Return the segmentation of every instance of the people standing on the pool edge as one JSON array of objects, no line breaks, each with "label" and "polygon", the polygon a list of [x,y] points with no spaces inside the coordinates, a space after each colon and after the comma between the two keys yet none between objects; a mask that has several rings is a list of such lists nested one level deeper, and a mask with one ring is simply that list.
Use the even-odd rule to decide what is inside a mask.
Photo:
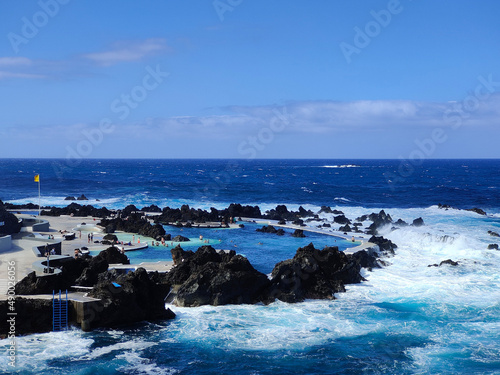
[{"label": "people standing on the pool edge", "polygon": [[132,243],[135,243],[135,235],[133,235],[132,238]]}]

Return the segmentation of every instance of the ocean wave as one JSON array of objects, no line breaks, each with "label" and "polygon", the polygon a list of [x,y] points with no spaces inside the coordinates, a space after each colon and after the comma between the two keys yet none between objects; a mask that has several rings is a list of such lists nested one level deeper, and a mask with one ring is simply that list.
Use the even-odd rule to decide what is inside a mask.
[{"label": "ocean wave", "polygon": [[327,165],[319,166],[322,168],[358,168],[362,167],[360,165],[352,164],[347,164],[343,165]]}]

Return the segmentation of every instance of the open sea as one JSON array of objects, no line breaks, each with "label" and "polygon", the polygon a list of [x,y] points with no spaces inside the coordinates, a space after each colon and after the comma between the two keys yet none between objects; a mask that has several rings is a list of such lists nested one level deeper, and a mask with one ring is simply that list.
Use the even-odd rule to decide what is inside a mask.
[{"label": "open sea", "polygon": [[[258,205],[262,211],[284,204],[296,211],[300,205],[317,213],[323,204],[342,211],[351,219],[383,209],[395,220],[400,218],[408,222],[423,217],[426,226],[382,230],[384,236],[399,245],[395,255],[387,259],[387,267],[363,273],[367,281],[350,286],[333,301],[307,301],[303,303],[186,308],[170,307],[177,315],[176,320],[141,324],[116,330],[98,330],[86,333],[76,328],[65,332],[38,334],[17,338],[17,360],[15,369],[8,367],[7,340],[1,341],[0,372],[26,374],[315,374],[500,374],[500,250],[487,250],[488,244],[500,243],[500,238],[491,236],[488,231],[500,232],[500,160],[431,160],[407,162],[400,160],[100,160],[0,159],[0,200],[12,203],[38,203],[38,185],[33,178],[39,173],[42,205],[66,206],[65,196],[85,196],[90,200],[82,203],[118,209],[134,203],[138,208],[151,205],[178,207],[184,204],[197,208],[225,208],[231,203]],[[308,233],[305,239],[258,234],[252,224],[243,229],[219,230],[209,229],[178,232],[178,228],[166,228],[167,232],[195,237],[201,234],[217,247],[232,248],[246,256],[259,271],[269,273],[276,262],[293,257],[297,248],[311,242],[320,248],[326,245],[348,246],[333,237]],[[144,251],[130,254],[132,262],[172,258],[169,251]],[[458,266],[427,267],[447,259],[458,261]],[[464,210],[476,207],[486,210],[487,216]],[[447,210],[438,209],[439,202],[456,208]]]}]

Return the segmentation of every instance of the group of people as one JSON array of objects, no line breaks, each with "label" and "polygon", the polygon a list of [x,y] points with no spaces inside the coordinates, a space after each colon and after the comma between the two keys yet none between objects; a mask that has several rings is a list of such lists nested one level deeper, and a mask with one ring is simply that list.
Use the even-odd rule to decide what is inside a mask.
[{"label": "group of people", "polygon": [[89,233],[88,236],[88,243],[94,242],[93,241],[93,233]]}]

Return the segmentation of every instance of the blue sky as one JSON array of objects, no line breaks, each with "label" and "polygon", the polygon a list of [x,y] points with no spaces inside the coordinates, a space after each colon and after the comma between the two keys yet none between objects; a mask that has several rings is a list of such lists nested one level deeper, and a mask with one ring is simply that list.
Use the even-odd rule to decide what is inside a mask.
[{"label": "blue sky", "polygon": [[118,1],[47,0],[33,1],[4,0],[0,4],[0,131],[0,157],[54,157],[67,159],[120,157],[151,158],[396,158],[402,159],[500,157],[500,25],[500,2],[494,0],[470,1],[393,0],[387,1],[226,0]]}]

